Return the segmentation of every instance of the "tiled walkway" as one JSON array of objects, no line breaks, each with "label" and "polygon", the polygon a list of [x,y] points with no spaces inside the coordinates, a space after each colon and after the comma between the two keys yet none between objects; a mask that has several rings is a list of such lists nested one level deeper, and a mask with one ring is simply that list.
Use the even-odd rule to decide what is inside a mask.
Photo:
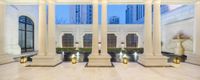
[{"label": "tiled walkway", "polygon": [[90,68],[85,68],[85,63],[72,64],[68,62],[67,63],[63,63],[59,65],[56,67],[24,67],[23,65],[16,62],[17,63],[13,63],[4,65],[0,65],[0,80],[200,80],[200,66],[192,65],[187,63],[183,63],[179,65],[176,66],[178,67],[165,67],[147,68],[142,66],[137,63],[121,64],[123,63],[114,63],[115,67],[113,68],[94,68],[88,67]]}]

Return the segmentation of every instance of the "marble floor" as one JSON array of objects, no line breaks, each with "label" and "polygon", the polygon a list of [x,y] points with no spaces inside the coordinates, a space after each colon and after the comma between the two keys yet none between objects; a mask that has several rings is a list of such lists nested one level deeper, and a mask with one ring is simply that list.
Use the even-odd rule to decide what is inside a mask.
[{"label": "marble floor", "polygon": [[99,68],[89,67],[85,68],[85,63],[72,64],[69,62],[65,62],[55,67],[24,67],[24,65],[16,62],[4,65],[0,65],[0,80],[200,80],[200,66],[198,66],[186,63],[181,63],[180,65],[176,65],[176,67],[144,67],[136,63],[123,64],[121,63],[114,63],[115,67],[113,68]]}]

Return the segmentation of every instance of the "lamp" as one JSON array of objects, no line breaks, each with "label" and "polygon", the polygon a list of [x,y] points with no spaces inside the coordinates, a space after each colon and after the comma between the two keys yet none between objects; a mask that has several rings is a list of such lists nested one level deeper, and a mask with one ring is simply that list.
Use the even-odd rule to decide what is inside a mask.
[{"label": "lamp", "polygon": [[180,58],[179,57],[175,57],[173,60],[173,63],[178,64],[180,64]]},{"label": "lamp", "polygon": [[76,64],[77,62],[77,60],[75,54],[72,54],[71,59],[72,64]]},{"label": "lamp", "polygon": [[124,54],[123,58],[123,62],[124,64],[128,64],[128,58],[126,54]]},{"label": "lamp", "polygon": [[21,63],[26,63],[27,61],[27,57],[23,56],[20,58],[20,63],[23,64]]}]

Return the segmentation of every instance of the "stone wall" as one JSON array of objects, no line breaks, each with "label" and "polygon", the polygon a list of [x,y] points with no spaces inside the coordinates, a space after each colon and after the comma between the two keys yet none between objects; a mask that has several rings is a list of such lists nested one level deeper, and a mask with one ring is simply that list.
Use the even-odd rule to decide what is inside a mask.
[{"label": "stone wall", "polygon": [[182,32],[186,35],[187,35],[192,38],[190,39],[189,39],[183,42],[183,45],[186,51],[184,52],[187,53],[192,53],[193,51],[193,33],[194,23],[193,19],[194,21],[193,15],[194,17],[194,10],[193,5],[187,5],[183,6],[174,10],[163,15],[162,16],[162,39],[163,45],[162,50],[166,52],[169,52],[174,53],[175,51],[176,43],[173,39],[173,38],[177,33]]}]

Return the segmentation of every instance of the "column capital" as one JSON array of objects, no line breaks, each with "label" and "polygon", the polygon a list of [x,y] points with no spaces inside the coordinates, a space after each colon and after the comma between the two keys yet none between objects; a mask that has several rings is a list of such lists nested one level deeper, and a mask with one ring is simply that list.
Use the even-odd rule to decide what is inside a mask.
[{"label": "column capital", "polygon": [[160,5],[161,1],[162,0],[154,0],[154,3],[159,3]]},{"label": "column capital", "polygon": [[145,4],[151,4],[153,1],[154,0],[145,0]]},{"label": "column capital", "polygon": [[108,1],[106,0],[102,0],[103,5],[104,4],[107,4]]},{"label": "column capital", "polygon": [[46,4],[46,0],[40,0],[39,3],[42,4]]},{"label": "column capital", "polygon": [[92,0],[93,4],[98,4],[99,2],[99,0]]},{"label": "column capital", "polygon": [[55,0],[49,0],[46,2],[51,3],[55,3]]},{"label": "column capital", "polygon": [[6,1],[4,0],[0,0],[0,4],[6,4]]},{"label": "column capital", "polygon": [[200,4],[200,0],[195,0],[195,4]]}]

